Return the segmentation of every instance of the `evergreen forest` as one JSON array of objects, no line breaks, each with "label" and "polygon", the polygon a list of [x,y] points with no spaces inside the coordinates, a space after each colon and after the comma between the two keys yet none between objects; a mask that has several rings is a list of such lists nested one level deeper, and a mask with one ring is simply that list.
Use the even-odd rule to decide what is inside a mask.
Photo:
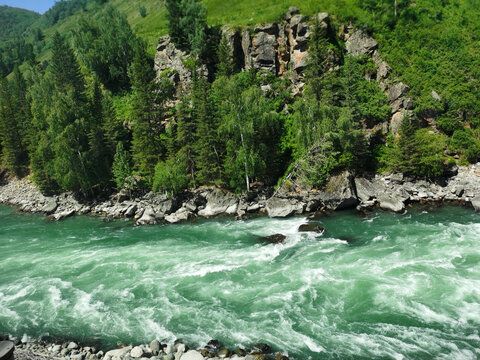
[{"label": "evergreen forest", "polygon": [[[414,3],[405,0],[281,1],[231,1],[230,8],[218,0],[145,0],[137,2],[118,0],[60,0],[43,15],[7,7],[0,7],[0,169],[18,177],[30,177],[46,195],[69,191],[88,197],[123,189],[174,193],[201,186],[219,186],[235,192],[247,191],[257,184],[277,186],[292,174],[306,187],[321,187],[332,174],[345,170],[355,173],[400,172],[419,178],[432,179],[446,175],[455,165],[466,165],[480,161],[480,0],[420,0]],[[328,31],[312,17],[309,21],[312,31],[302,93],[294,94],[289,76],[279,77],[255,69],[239,70],[226,39],[222,37],[221,26],[226,23],[242,28],[266,21],[279,21],[289,6],[297,6],[305,16],[326,10],[332,15]],[[363,29],[379,42],[379,53],[390,65],[395,76],[410,86],[414,103],[413,118],[403,118],[397,135],[374,128],[378,124],[390,120],[392,114],[387,97],[376,82],[367,75],[376,72],[376,65],[368,56],[353,57],[346,55],[344,42],[336,35],[347,24]],[[155,72],[153,57],[158,36],[168,34],[176,46],[190,54],[184,64],[191,73],[191,83],[174,87],[168,71]]]}]

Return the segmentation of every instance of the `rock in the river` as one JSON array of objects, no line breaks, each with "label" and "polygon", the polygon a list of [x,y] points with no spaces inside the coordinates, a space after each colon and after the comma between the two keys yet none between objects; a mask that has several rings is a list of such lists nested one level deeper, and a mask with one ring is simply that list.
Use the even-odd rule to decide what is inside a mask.
[{"label": "rock in the river", "polygon": [[210,217],[220,215],[225,213],[231,215],[235,214],[237,210],[238,204],[238,199],[231,193],[221,189],[215,188],[206,196],[207,202],[205,208],[199,211],[198,215],[205,217]]},{"label": "rock in the river", "polygon": [[404,199],[403,199],[397,195],[392,193],[384,193],[379,195],[377,199],[382,209],[398,213],[402,212],[405,208]]},{"label": "rock in the river", "polygon": [[269,217],[287,217],[292,215],[296,213],[299,214],[303,212],[305,205],[299,202],[295,199],[288,199],[276,197],[271,197],[266,203],[266,209]]},{"label": "rock in the river", "polygon": [[143,356],[144,352],[142,348],[138,346],[136,346],[131,350],[130,355],[133,358],[141,358]]},{"label": "rock in the river", "polygon": [[471,201],[471,203],[474,208],[477,212],[480,212],[480,196],[478,196],[474,198]]},{"label": "rock in the river", "polygon": [[227,358],[229,357],[231,353],[229,349],[224,349],[220,350],[217,354],[217,357],[222,358]]},{"label": "rock in the river", "polygon": [[285,235],[281,234],[280,234],[269,235],[271,236],[262,237],[261,239],[267,242],[275,244],[282,243],[285,241],[286,237]]},{"label": "rock in the river", "polygon": [[13,356],[15,347],[13,342],[9,341],[1,341],[0,344],[0,360],[8,360],[12,359],[13,360]]},{"label": "rock in the river", "polygon": [[159,341],[155,339],[156,340],[151,341],[149,345],[149,347],[154,355],[157,355],[159,353],[160,349],[160,343]]},{"label": "rock in the river", "polygon": [[182,207],[174,213],[169,215],[165,216],[165,221],[166,221],[171,224],[180,223],[178,222],[186,221],[193,217],[193,213],[185,208]]},{"label": "rock in the river", "polygon": [[140,219],[137,220],[136,224],[139,225],[153,225],[157,223],[154,211],[151,207],[148,207],[143,213]]},{"label": "rock in the river", "polygon": [[58,205],[55,199],[53,198],[49,198],[44,206],[43,205],[42,212],[43,212],[48,215],[53,213],[57,209]]},{"label": "rock in the river", "polygon": [[118,349],[111,350],[106,353],[104,357],[104,360],[117,360],[121,359],[126,355],[132,350],[132,346],[129,346],[125,347]]},{"label": "rock in the river", "polygon": [[203,360],[204,358],[202,355],[202,354],[195,350],[189,350],[189,351],[183,354],[180,359],[183,360]]},{"label": "rock in the river", "polygon": [[322,226],[314,224],[303,224],[299,226],[298,231],[299,232],[315,232],[321,234],[326,230],[322,227]]},{"label": "rock in the river", "polygon": [[345,171],[337,175],[331,177],[328,182],[325,188],[325,191],[327,195],[324,201],[329,208],[333,210],[337,210],[349,208],[356,206],[358,202],[352,183],[353,176],[350,172]]}]

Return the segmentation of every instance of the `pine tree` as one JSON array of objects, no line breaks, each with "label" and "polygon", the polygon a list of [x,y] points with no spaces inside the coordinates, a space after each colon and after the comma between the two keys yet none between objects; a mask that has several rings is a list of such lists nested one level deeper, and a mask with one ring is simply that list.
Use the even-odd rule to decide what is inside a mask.
[{"label": "pine tree", "polygon": [[133,105],[133,136],[132,145],[134,165],[146,177],[148,181],[152,180],[155,166],[161,158],[165,158],[166,153],[165,134],[165,127],[162,122],[165,111],[165,101],[173,96],[173,85],[166,79],[161,79],[158,85],[155,79],[155,75],[152,62],[146,52],[146,48],[145,44],[140,44],[137,48],[136,54],[131,69],[131,78],[134,92]]},{"label": "pine tree", "polygon": [[20,71],[16,68],[13,74],[12,79],[9,83],[6,78],[1,81],[0,88],[0,130],[2,146],[2,157],[4,165],[13,173],[18,176],[23,176],[27,173],[28,165],[28,155],[27,148],[29,144],[29,137],[28,135],[30,123],[30,119],[29,104],[26,99],[26,86]]},{"label": "pine tree", "polygon": [[197,124],[196,127],[196,152],[197,176],[199,183],[206,184],[213,184],[221,179],[222,159],[223,152],[221,144],[218,138],[218,123],[213,103],[211,97],[209,85],[206,79],[202,75],[194,82],[192,94],[193,112]]},{"label": "pine tree", "polygon": [[309,89],[314,95],[317,101],[320,102],[322,95],[322,79],[325,72],[328,53],[328,43],[326,34],[326,30],[321,24],[316,17],[313,27],[311,38],[309,43],[308,64],[306,68],[305,73]]},{"label": "pine tree", "polygon": [[227,38],[223,36],[218,46],[217,53],[218,60],[217,71],[217,76],[229,76],[233,74],[233,63],[231,53],[231,48]]},{"label": "pine tree", "polygon": [[125,185],[125,181],[128,177],[132,175],[131,158],[130,154],[124,149],[123,142],[119,141],[117,145],[113,163],[112,168],[113,175],[115,183],[116,183],[117,189],[121,189]]}]

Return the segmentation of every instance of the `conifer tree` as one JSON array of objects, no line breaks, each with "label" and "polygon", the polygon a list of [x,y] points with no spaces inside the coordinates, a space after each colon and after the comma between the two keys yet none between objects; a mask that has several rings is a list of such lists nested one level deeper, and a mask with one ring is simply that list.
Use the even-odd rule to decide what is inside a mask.
[{"label": "conifer tree", "polygon": [[218,46],[217,53],[218,60],[217,71],[217,76],[229,76],[233,74],[233,63],[231,53],[231,48],[227,38],[223,36]]},{"label": "conifer tree", "polygon": [[122,189],[125,184],[126,178],[132,175],[131,156],[124,148],[123,142],[119,141],[117,144],[112,169],[114,180],[118,189]]},{"label": "conifer tree", "polygon": [[148,181],[152,180],[155,166],[160,159],[165,158],[166,153],[165,132],[165,127],[162,122],[165,111],[165,103],[173,94],[173,85],[166,79],[162,78],[158,85],[156,81],[152,62],[146,52],[146,46],[142,42],[137,48],[136,54],[131,69],[131,78],[134,92],[133,105],[133,131],[132,148],[134,165],[142,174],[146,176]]}]

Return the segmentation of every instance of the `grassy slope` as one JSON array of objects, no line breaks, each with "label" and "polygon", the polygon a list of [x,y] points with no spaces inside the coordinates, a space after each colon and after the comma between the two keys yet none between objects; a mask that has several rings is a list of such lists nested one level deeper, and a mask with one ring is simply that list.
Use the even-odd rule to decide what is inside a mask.
[{"label": "grassy slope", "polygon": [[25,30],[27,28],[39,18],[40,14],[32,11],[6,6],[0,6],[0,41],[5,41],[20,36]]}]

